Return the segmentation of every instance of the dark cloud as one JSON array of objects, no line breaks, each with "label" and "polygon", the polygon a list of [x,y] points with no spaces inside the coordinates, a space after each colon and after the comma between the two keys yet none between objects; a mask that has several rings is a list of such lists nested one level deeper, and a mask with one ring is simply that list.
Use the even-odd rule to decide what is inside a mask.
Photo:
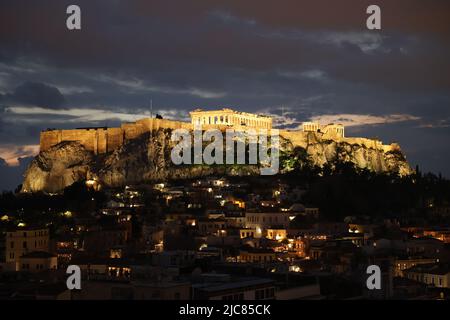
[{"label": "dark cloud", "polygon": [[[374,82],[386,87],[442,88],[450,84],[450,73],[441,70],[450,70],[450,63],[447,57],[450,52],[450,43],[442,40],[441,35],[448,35],[450,28],[450,5],[448,1],[434,0],[425,3],[419,0],[383,1],[377,3],[382,7],[383,28],[381,32],[370,32],[372,36],[379,36],[385,46],[369,55],[361,51],[361,41],[367,41],[366,46],[373,45],[370,38],[358,38],[357,33],[350,39],[339,41],[339,33],[352,32],[369,32],[365,27],[365,9],[371,2],[358,0],[328,1],[300,1],[296,0],[274,1],[230,1],[222,2],[198,1],[194,4],[182,1],[115,1],[104,6],[94,1],[79,1],[83,16],[83,29],[79,32],[69,32],[64,24],[66,1],[50,1],[27,3],[27,10],[22,10],[25,2],[16,0],[5,5],[3,21],[9,25],[0,35],[5,51],[19,51],[22,55],[31,52],[59,67],[92,68],[115,72],[127,70],[132,73],[153,74],[160,81],[183,85],[194,80],[208,83],[212,80],[208,75],[199,80],[209,68],[226,67],[262,71],[275,68],[298,69],[313,65],[329,69],[330,74],[342,80],[367,83]],[[419,48],[426,48],[426,52],[410,51],[418,47],[402,38],[439,40],[439,45],[424,43]],[[26,46],[17,39],[27,38]],[[203,71],[192,76],[193,69]],[[40,27],[36,28],[37,18]]]},{"label": "dark cloud", "polygon": [[[3,131],[4,127],[4,121],[1,117],[0,119],[0,133]],[[0,115],[2,114],[2,110],[0,106]]]},{"label": "dark cloud", "polygon": [[24,104],[41,107],[54,108],[60,108],[64,105],[65,101],[64,97],[58,89],[54,87],[43,83],[35,82],[31,82],[27,81],[21,85],[16,88],[12,94],[8,95],[7,99],[11,102],[15,103]]}]

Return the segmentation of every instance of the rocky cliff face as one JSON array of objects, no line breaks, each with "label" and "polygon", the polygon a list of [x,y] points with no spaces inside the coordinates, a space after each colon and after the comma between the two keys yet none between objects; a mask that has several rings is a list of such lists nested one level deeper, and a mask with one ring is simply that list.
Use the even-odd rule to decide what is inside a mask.
[{"label": "rocky cliff face", "polygon": [[[94,179],[98,180],[104,187],[116,187],[150,181],[192,178],[215,174],[222,175],[243,175],[260,174],[258,166],[188,165],[175,166],[171,163],[170,153],[176,143],[171,141],[171,129],[160,129],[128,141],[110,153],[99,155],[95,155],[77,142],[62,142],[39,154],[32,162],[25,173],[22,191],[27,192],[43,191],[53,193],[59,192],[76,181]],[[391,148],[373,147],[348,141],[326,140],[314,133],[304,133],[282,134],[281,149],[285,151],[291,150],[296,147],[304,148],[313,163],[321,166],[337,159],[352,162],[358,167],[365,168],[378,172],[396,172],[402,175],[410,174],[411,170],[399,148]]]},{"label": "rocky cliff face", "polygon": [[41,152],[31,163],[25,173],[25,178],[21,191],[28,192],[44,191],[52,193],[57,192],[79,180],[89,178],[94,160],[93,154],[85,150],[83,146],[77,142],[63,142],[45,152]]},{"label": "rocky cliff face", "polygon": [[319,133],[310,132],[306,133],[302,132],[281,132],[281,136],[288,141],[288,145],[285,149],[300,147],[305,149],[311,161],[314,165],[322,166],[326,164],[331,164],[335,161],[346,162],[351,162],[358,168],[364,168],[378,173],[387,172],[397,173],[402,176],[409,175],[413,172],[400,148],[397,144],[383,145],[379,141],[363,138],[341,138],[331,139]]}]

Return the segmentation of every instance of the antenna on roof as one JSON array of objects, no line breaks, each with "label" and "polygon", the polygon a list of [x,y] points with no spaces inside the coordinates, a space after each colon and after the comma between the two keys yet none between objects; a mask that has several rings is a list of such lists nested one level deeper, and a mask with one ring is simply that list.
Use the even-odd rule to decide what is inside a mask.
[{"label": "antenna on roof", "polygon": [[150,118],[152,118],[152,116],[153,106],[152,99],[150,99]]},{"label": "antenna on roof", "polygon": [[151,98],[150,100],[150,117],[152,126],[150,130],[150,140],[152,139],[152,135],[153,123],[152,115],[153,109],[153,103]]}]

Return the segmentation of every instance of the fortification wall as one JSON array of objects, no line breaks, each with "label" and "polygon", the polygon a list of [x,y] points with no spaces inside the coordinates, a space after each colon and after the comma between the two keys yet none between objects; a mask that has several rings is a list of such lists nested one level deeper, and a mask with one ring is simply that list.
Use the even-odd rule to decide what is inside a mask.
[{"label": "fortification wall", "polygon": [[[111,152],[122,145],[124,141],[134,139],[147,132],[160,129],[183,129],[192,130],[192,124],[188,122],[177,121],[165,119],[145,118],[132,123],[123,123],[120,128],[95,128],[60,130],[50,130],[41,132],[40,137],[40,150],[44,151],[57,144],[63,141],[78,141],[88,150],[95,154],[99,154]],[[280,135],[288,139],[295,145],[305,147],[310,143],[319,142],[322,140],[333,140],[337,142],[345,142],[351,144],[358,144],[367,148],[380,149],[384,151],[396,150],[399,146],[395,144],[389,145],[383,145],[381,141],[373,139],[348,137],[341,137],[337,135],[326,134],[318,132],[310,133],[299,130],[280,130]],[[218,124],[202,125],[203,130],[216,128],[222,130],[229,128],[228,126]]]},{"label": "fortification wall", "polygon": [[[147,132],[160,129],[180,129],[193,130],[193,125],[189,122],[176,121],[167,119],[145,118],[132,123],[123,123],[120,128],[90,128],[63,130],[50,130],[41,132],[40,137],[40,151],[46,151],[51,147],[63,141],[78,141],[88,150],[98,154],[110,152],[121,146],[127,140],[134,139]],[[202,130],[215,129],[225,130],[229,128],[227,125],[219,124],[213,124],[209,125],[202,125]],[[253,128],[241,127],[244,129],[255,129]]]},{"label": "fortification wall", "polygon": [[359,137],[342,137],[338,135],[330,134],[326,134],[319,132],[306,132],[299,130],[280,130],[280,135],[285,138],[289,139],[294,145],[306,148],[305,147],[310,143],[320,142],[322,140],[331,140],[342,143],[346,143],[354,145],[360,145],[366,148],[370,149],[383,150],[384,152],[393,150],[401,148],[397,144],[385,145],[379,140]]},{"label": "fortification wall", "polygon": [[40,134],[40,151],[45,151],[55,145],[64,141],[78,141],[88,150],[94,152],[94,154],[100,154],[110,152],[121,146],[125,140],[134,139],[148,131],[167,128],[170,129],[178,129],[180,128],[191,129],[191,124],[187,122],[175,121],[165,119],[145,118],[133,123],[123,123],[120,128],[95,128],[60,130],[54,130],[42,131]]}]

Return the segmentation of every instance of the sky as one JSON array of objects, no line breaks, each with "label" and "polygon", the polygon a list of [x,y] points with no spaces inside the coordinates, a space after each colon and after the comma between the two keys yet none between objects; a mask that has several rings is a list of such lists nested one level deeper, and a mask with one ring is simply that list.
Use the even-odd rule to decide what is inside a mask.
[{"label": "sky", "polygon": [[[189,111],[199,108],[209,110],[227,107],[242,111],[263,113],[274,116],[276,125],[281,128],[297,128],[303,121],[338,122],[346,125],[346,135],[381,139],[385,143],[398,142],[411,165],[449,177],[450,133],[450,1],[446,0],[338,0],[198,0],[194,1],[112,0],[105,1],[85,0],[1,0],[0,9],[0,190],[12,190],[20,183],[26,166],[39,151],[39,132],[47,128],[70,128],[92,126],[116,126],[125,121],[133,121],[150,115],[150,100],[154,111],[169,119],[189,120]],[[66,25],[66,7],[76,3],[81,9],[81,30],[67,30]],[[371,3],[381,7],[381,30],[367,30],[366,25],[366,9]]]}]

